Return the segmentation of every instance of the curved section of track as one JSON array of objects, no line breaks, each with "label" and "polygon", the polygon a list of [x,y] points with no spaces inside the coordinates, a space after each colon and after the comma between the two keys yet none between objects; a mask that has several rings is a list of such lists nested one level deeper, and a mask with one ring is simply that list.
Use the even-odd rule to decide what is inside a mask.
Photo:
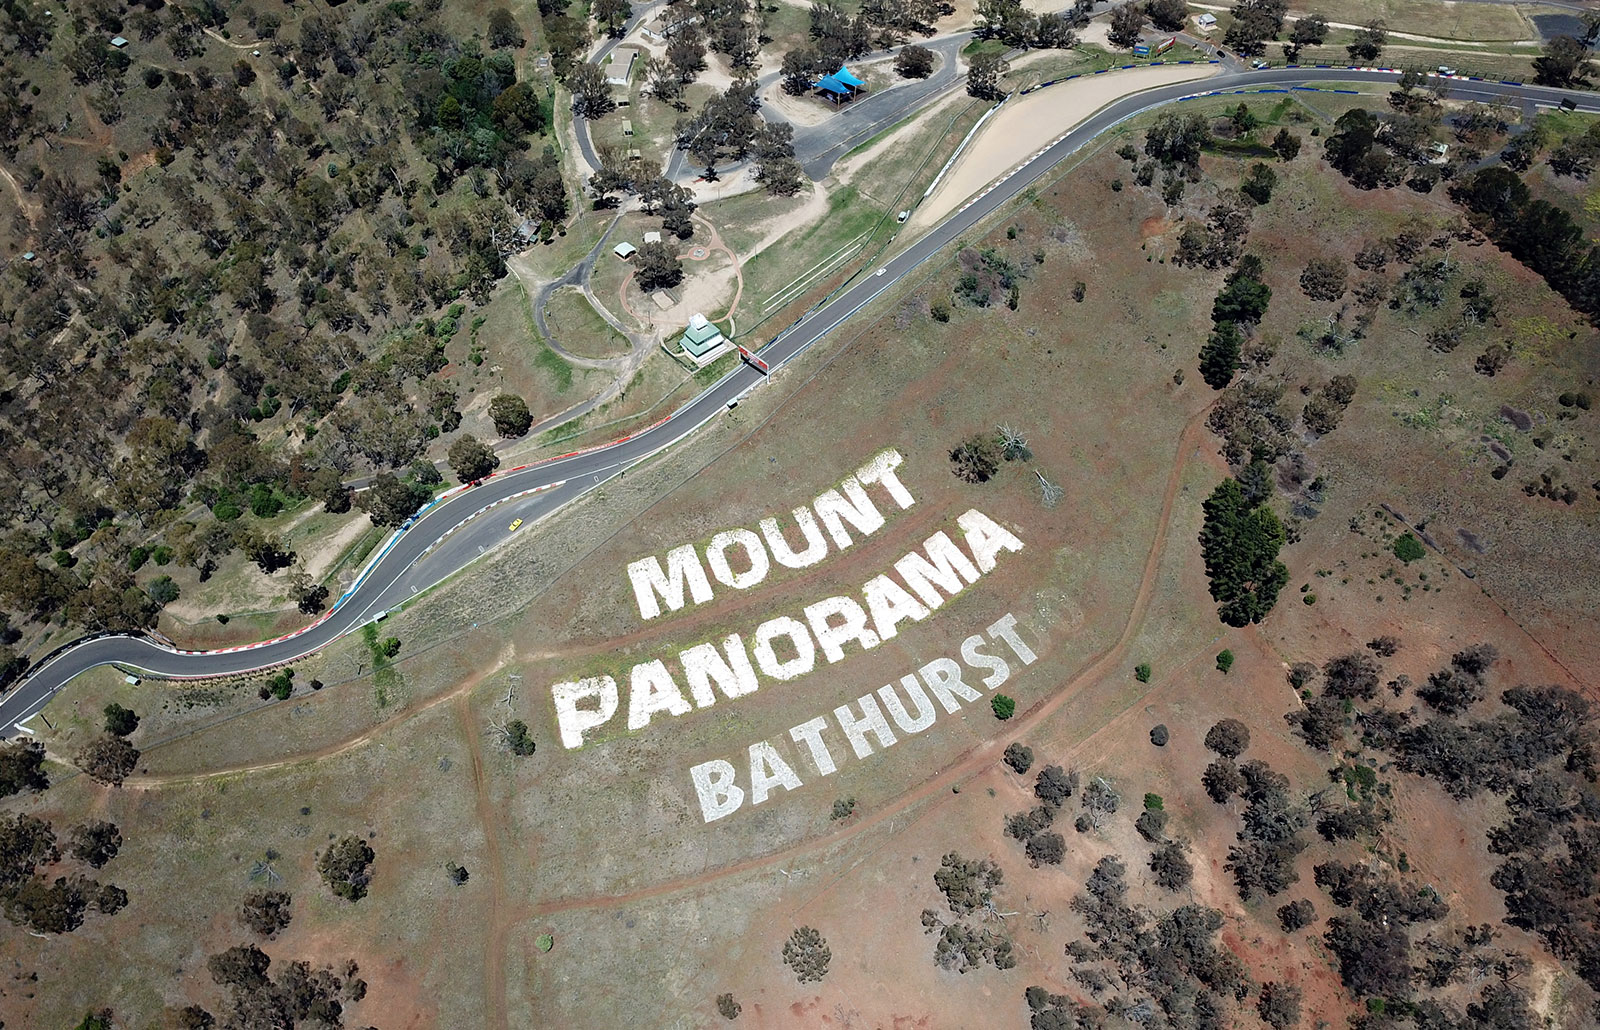
[{"label": "curved section of track", "polygon": [[[368,623],[469,564],[507,536],[512,519],[532,524],[639,462],[689,436],[759,384],[763,373],[743,364],[672,415],[638,433],[605,446],[508,471],[471,488],[453,491],[436,500],[405,529],[394,534],[327,616],[299,633],[254,645],[215,652],[184,652],[145,638],[115,635],[86,640],[49,657],[0,703],[0,737],[13,734],[74,676],[100,665],[119,664],[169,678],[200,678],[243,673],[303,658]],[[810,347],[1091,140],[1121,122],[1153,108],[1194,97],[1239,91],[1284,90],[1330,81],[1390,83],[1399,73],[1377,69],[1291,68],[1227,74],[1200,83],[1183,83],[1124,97],[1097,112],[1054,141],[1041,140],[1041,150],[880,268],[860,273],[853,282],[780,333],[760,350],[760,357],[774,370]],[[1568,98],[1585,112],[1600,113],[1600,96],[1511,83],[1459,80],[1449,83],[1454,99],[1515,101],[1553,107]]]}]

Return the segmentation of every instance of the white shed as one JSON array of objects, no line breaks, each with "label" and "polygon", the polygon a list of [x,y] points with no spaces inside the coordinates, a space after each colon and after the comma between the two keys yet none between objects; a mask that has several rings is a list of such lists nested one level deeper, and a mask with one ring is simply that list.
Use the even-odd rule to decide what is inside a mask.
[{"label": "white shed", "polygon": [[627,260],[637,253],[637,248],[629,242],[624,241],[613,248],[614,254],[622,260]]},{"label": "white shed", "polygon": [[1195,17],[1195,23],[1197,28],[1203,31],[1209,31],[1215,28],[1217,24],[1216,16],[1208,12],[1203,12]]}]

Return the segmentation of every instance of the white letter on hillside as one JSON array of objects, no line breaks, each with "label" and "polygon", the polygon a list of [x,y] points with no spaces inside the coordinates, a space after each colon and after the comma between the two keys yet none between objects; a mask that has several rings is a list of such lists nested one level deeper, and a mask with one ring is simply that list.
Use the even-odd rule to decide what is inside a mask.
[{"label": "white letter on hillside", "polygon": [[[759,537],[749,530],[740,528],[722,532],[714,536],[706,551],[706,558],[713,574],[719,582],[736,589],[747,589],[760,583],[767,574],[770,566],[768,557]],[[748,556],[749,569],[742,573],[734,573],[731,569],[726,552],[728,548],[735,545],[742,547]]]},{"label": "white letter on hillside", "polygon": [[914,502],[912,495],[898,479],[893,470],[902,464],[902,457],[896,450],[890,449],[879,453],[867,464],[857,471],[856,476],[861,483],[866,484],[876,482],[881,483],[902,509],[910,508]]},{"label": "white letter on hillside", "polygon": [[742,806],[744,799],[744,791],[734,783],[735,771],[731,763],[719,759],[693,766],[690,771],[701,805],[704,823],[709,823],[730,815]]},{"label": "white letter on hillside", "polygon": [[1021,639],[1015,631],[1017,621],[1014,615],[1008,613],[987,629],[991,636],[1004,640],[1024,665],[1032,664],[1038,657]]},{"label": "white letter on hillside", "polygon": [[906,694],[913,702],[917,711],[915,717],[910,716],[896,694],[892,683],[881,687],[878,692],[895,723],[903,731],[909,733],[919,733],[933,724],[937,713],[916,677],[912,674],[901,677],[900,683]]},{"label": "white letter on hillside", "polygon": [[757,679],[739,634],[731,634],[724,641],[726,660],[712,643],[701,644],[680,653],[680,660],[695,703],[702,708],[711,706],[715,699],[711,684],[715,682],[727,698],[735,699],[758,689]]},{"label": "white letter on hillside", "polygon": [[930,609],[938,609],[944,602],[940,589],[952,597],[979,578],[979,571],[943,531],[928,538],[924,545],[928,558],[914,552],[907,555],[895,563],[895,569],[912,589]]},{"label": "white letter on hillside", "polygon": [[838,548],[842,550],[852,545],[852,539],[842,522],[848,520],[864,537],[882,527],[885,521],[854,475],[845,479],[837,489],[826,491],[814,500],[813,506]]},{"label": "white letter on hillside", "polygon": [[922,680],[948,713],[954,714],[962,706],[956,697],[969,701],[979,700],[983,695],[962,682],[960,666],[951,659],[941,658],[928,663],[919,670]]},{"label": "white letter on hillside", "polygon": [[[616,683],[610,676],[598,676],[572,682],[559,683],[552,686],[552,695],[557,713],[561,739],[565,748],[576,749],[583,745],[585,731],[601,726],[615,714],[618,706],[618,691]],[[596,708],[577,708],[578,701],[591,697],[597,700]]]},{"label": "white letter on hillside", "polygon": [[834,773],[837,767],[821,737],[821,731],[828,725],[823,717],[817,717],[792,728],[789,732],[790,738],[799,743],[803,743],[807,746],[820,775],[826,776]]},{"label": "white letter on hillside", "polygon": [[791,514],[805,541],[805,549],[796,553],[791,549],[779,526],[777,519],[772,517],[761,520],[759,526],[774,559],[785,567],[795,569],[808,567],[820,561],[826,556],[828,548],[810,508],[804,507],[794,508]]},{"label": "white letter on hillside", "polygon": [[[841,644],[850,640],[858,640],[863,649],[869,650],[881,643],[877,635],[866,627],[866,614],[858,603],[848,597],[834,596],[805,607],[804,612],[818,644],[830,663],[841,661],[844,656]],[[830,625],[830,619],[842,616],[844,620],[837,625]]]},{"label": "white letter on hillside", "polygon": [[866,736],[869,732],[876,737],[880,748],[886,748],[896,743],[897,739],[888,724],[873,695],[869,693],[858,699],[863,713],[860,719],[854,717],[848,704],[835,708],[834,714],[858,758],[868,758],[875,750],[867,743]]},{"label": "white letter on hillside", "polygon": [[915,599],[901,586],[887,576],[880,575],[867,582],[862,590],[880,641],[892,639],[897,633],[897,624],[903,620],[920,621],[928,616],[929,610]]},{"label": "white letter on hillside", "polygon": [[986,689],[994,690],[1004,683],[1009,677],[1010,672],[1008,664],[997,656],[990,655],[978,650],[985,642],[982,636],[974,635],[964,640],[961,646],[961,656],[970,667],[987,669],[991,672],[984,678],[983,683]]},{"label": "white letter on hillside", "polygon": [[630,563],[627,569],[642,618],[651,619],[662,613],[656,595],[666,602],[669,610],[676,611],[683,607],[685,602],[684,593],[686,583],[693,603],[698,604],[710,601],[713,596],[712,589],[692,545],[684,545],[667,552],[667,571],[663,572],[659,560],[653,556]]},{"label": "white letter on hillside", "polygon": [[1002,550],[1015,552],[1021,550],[1023,546],[1020,540],[976,509],[972,509],[958,517],[958,524],[964,532],[967,545],[979,570],[986,573],[995,567],[995,557]]},{"label": "white letter on hillside", "polygon": [[661,660],[655,660],[633,666],[630,680],[630,694],[628,729],[633,732],[647,727],[654,712],[665,711],[677,716],[686,714],[692,709]]},{"label": "white letter on hillside", "polygon": [[[814,668],[815,650],[811,637],[804,624],[788,616],[781,616],[762,624],[757,628],[753,652],[756,663],[763,674],[778,680],[791,680],[809,672]],[[776,637],[786,637],[791,640],[796,651],[796,657],[782,662],[777,659],[772,644]]]},{"label": "white letter on hillside", "polygon": [[799,788],[803,783],[770,743],[763,741],[749,746],[749,758],[751,782],[750,797],[752,805],[759,805],[765,801],[773,787],[780,786],[787,790]]}]

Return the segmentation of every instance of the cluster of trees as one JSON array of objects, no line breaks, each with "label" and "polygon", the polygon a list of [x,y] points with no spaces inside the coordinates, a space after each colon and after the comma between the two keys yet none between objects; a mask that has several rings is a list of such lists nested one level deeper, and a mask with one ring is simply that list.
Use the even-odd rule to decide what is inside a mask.
[{"label": "cluster of trees", "polygon": [[[339,969],[329,966],[313,969],[307,961],[282,962],[274,977],[272,959],[253,943],[238,945],[209,957],[206,967],[213,981],[228,993],[221,1026],[252,1030],[312,1026],[343,1030],[346,1006],[364,999],[367,987],[354,960],[345,961]],[[179,1012],[179,1025],[192,1030],[207,1030],[218,1025],[215,1015],[200,1006],[190,1005]]]},{"label": "cluster of trees", "polygon": [[1203,379],[1214,389],[1220,390],[1229,385],[1240,366],[1246,336],[1264,316],[1271,299],[1271,289],[1260,279],[1265,270],[1259,258],[1252,255],[1244,258],[1236,269],[1228,275],[1221,290],[1214,300],[1212,312],[1213,330],[1199,353],[1199,366]]},{"label": "cluster of trees", "polygon": [[911,35],[933,35],[935,20],[955,10],[947,0],[866,0],[852,16],[832,0],[814,0],[810,7],[809,42],[784,54],[780,68],[785,90],[795,96],[808,92],[817,79],[874,50],[902,46],[896,62],[897,72],[905,77],[925,78],[933,69],[933,52],[922,46],[904,46]]},{"label": "cluster of trees", "polygon": [[1189,13],[1188,6],[1183,0],[1132,0],[1112,9],[1107,38],[1111,45],[1120,49],[1131,49],[1140,42],[1144,26],[1147,20],[1164,32],[1174,32],[1182,30],[1186,25]]},{"label": "cluster of trees", "polygon": [[985,483],[997,474],[1002,462],[1020,461],[1025,462],[1032,459],[1032,453],[1024,439],[1015,432],[1001,426],[993,433],[976,433],[964,439],[949,452],[953,475],[967,483]]},{"label": "cluster of trees", "polygon": [[[0,303],[8,324],[0,352],[8,404],[0,422],[0,495],[8,522],[0,547],[0,597],[25,616],[111,630],[144,629],[176,594],[169,578],[139,589],[133,573],[152,556],[209,573],[228,552],[240,549],[265,570],[283,569],[294,556],[259,522],[306,498],[348,510],[343,478],[365,469],[402,469],[460,421],[455,389],[436,377],[462,311],[416,320],[466,294],[480,300],[504,273],[503,258],[536,236],[552,237],[569,211],[555,151],[530,149],[529,136],[548,128],[549,96],[518,78],[510,52],[484,53],[445,30],[436,4],[317,7],[285,24],[277,13],[174,7],[114,16],[143,43],[162,34],[175,60],[146,70],[138,104],[123,102],[130,85],[126,58],[103,42],[112,31],[51,17],[30,30],[0,35],[9,77],[6,144],[38,214],[30,228],[37,259],[0,278]],[[33,95],[25,83],[49,84],[61,65],[84,82],[123,151],[155,153],[155,166],[125,180],[117,160],[103,159],[99,178],[86,182],[32,165],[23,150],[63,119],[75,91]],[[203,29],[233,17],[237,33],[261,36],[271,61],[240,61],[219,74]],[[510,46],[520,34],[500,16],[491,43]]]},{"label": "cluster of trees", "polygon": [[[90,908],[109,917],[127,905],[128,893],[113,884],[96,881],[79,873],[49,868],[63,862],[63,850],[50,823],[29,814],[0,815],[0,907],[9,921],[41,933],[64,934],[80,926]],[[97,871],[116,856],[123,840],[116,825],[102,821],[93,821],[74,827],[64,854]]]},{"label": "cluster of trees", "polygon": [[1218,755],[1202,774],[1202,782],[1209,796],[1220,805],[1239,795],[1246,802],[1236,846],[1231,847],[1225,867],[1233,875],[1240,897],[1246,902],[1283,893],[1299,879],[1293,864],[1309,843],[1300,833],[1310,824],[1309,812],[1291,791],[1288,779],[1258,759],[1237,766],[1236,760],[1249,746],[1249,730],[1236,720],[1226,719],[1213,726],[1206,736],[1206,746]]},{"label": "cluster of trees", "polygon": [[[1043,768],[1037,776],[1034,789],[1035,796],[1041,803],[1029,811],[1015,814],[1005,819],[1005,835],[1020,842],[1031,865],[1036,868],[1042,864],[1058,865],[1066,855],[1066,844],[1062,835],[1050,829],[1066,800],[1076,793],[1080,784],[1080,777],[1076,771],[1068,772],[1054,764]],[[1007,761],[1016,769],[1015,759],[1020,759],[1021,755],[1008,754]],[[1027,757],[1031,764],[1031,751]]]},{"label": "cluster of trees", "polygon": [[[1391,188],[1403,183],[1417,192],[1429,193],[1441,180],[1457,179],[1480,162],[1484,154],[1483,147],[1504,136],[1507,126],[1505,111],[1477,104],[1452,118],[1456,144],[1443,158],[1435,145],[1445,125],[1444,87],[1415,70],[1406,70],[1388,99],[1393,111],[1384,113],[1356,107],[1340,116],[1324,145],[1327,161],[1360,189]],[[1542,144],[1540,132],[1527,139],[1520,136],[1507,149],[1508,160],[1530,163]]]},{"label": "cluster of trees", "polygon": [[1584,230],[1566,210],[1542,199],[1533,199],[1527,186],[1510,168],[1495,166],[1476,171],[1451,190],[1452,199],[1467,209],[1471,222],[1522,263],[1541,276],[1576,309],[1594,318],[1600,318],[1600,245],[1591,245]]},{"label": "cluster of trees", "polygon": [[925,933],[936,935],[934,959],[938,965],[964,973],[988,964],[1003,970],[1017,965],[1012,942],[984,926],[974,925],[968,918],[980,913],[987,915],[994,911],[993,892],[1003,881],[1002,870],[990,860],[965,859],[957,853],[951,852],[942,856],[940,868],[932,875],[935,885],[944,896],[949,910],[955,919],[947,922],[934,908],[924,909],[920,917]]},{"label": "cluster of trees", "polygon": [[[1243,0],[1232,8],[1232,21],[1224,37],[1224,45],[1245,56],[1256,57],[1264,54],[1268,42],[1278,40],[1284,30],[1284,19],[1289,7],[1287,0]],[[1297,61],[1304,46],[1322,45],[1330,28],[1322,15],[1310,14],[1296,19],[1289,29],[1288,38],[1282,45],[1285,58],[1290,64]],[[1373,62],[1380,56],[1387,42],[1387,33],[1382,19],[1373,19],[1359,29],[1346,49],[1351,61]]]},{"label": "cluster of trees", "polygon": [[1033,987],[1027,993],[1035,1027],[1062,1028],[1101,1024],[1094,1016],[1116,1015],[1135,1023],[1150,1025],[1158,1016],[1164,1025],[1176,1028],[1197,1028],[1229,1025],[1230,1009],[1250,994],[1250,982],[1242,962],[1215,939],[1224,921],[1221,912],[1191,903],[1157,915],[1129,902],[1125,863],[1110,855],[1101,858],[1072,906],[1086,924],[1085,938],[1068,943],[1064,952],[1071,961],[1069,974],[1101,1007],[1082,1011]]},{"label": "cluster of trees", "polygon": [[[1506,821],[1488,831],[1489,849],[1501,859],[1490,880],[1505,896],[1509,922],[1539,934],[1556,956],[1570,962],[1593,988],[1600,984],[1600,808],[1593,788],[1600,771],[1592,705],[1583,695],[1560,686],[1514,686],[1491,697],[1490,678],[1500,656],[1492,644],[1468,645],[1419,685],[1403,675],[1386,681],[1377,659],[1396,654],[1397,640],[1380,636],[1360,651],[1337,656],[1319,668],[1303,661],[1290,666],[1289,683],[1304,696],[1304,707],[1285,716],[1294,730],[1315,748],[1348,752],[1353,732],[1364,745],[1388,752],[1403,771],[1432,778],[1454,797],[1468,799],[1487,791],[1506,797]],[[1423,941],[1431,957],[1417,966],[1405,926],[1443,918],[1446,906],[1431,890],[1402,885],[1363,866],[1329,862],[1317,865],[1315,875],[1335,903],[1354,912],[1330,921],[1326,939],[1352,991],[1401,1002],[1406,1009],[1440,1015],[1438,1026],[1532,1026],[1514,1017],[1526,1002],[1493,983],[1466,1017],[1437,1001],[1411,997],[1415,980],[1437,988],[1454,981],[1463,961],[1494,936],[1487,927],[1469,932],[1465,942]],[[1374,835],[1389,814],[1382,801],[1387,792],[1368,763],[1344,762],[1333,771],[1356,804],[1322,811],[1317,827],[1329,841]],[[1411,694],[1426,707],[1426,715],[1393,707],[1380,700],[1384,688],[1397,699]],[[1300,928],[1315,919],[1308,904],[1305,912],[1280,910],[1287,929]],[[1495,1021],[1473,1023],[1473,1009]]]},{"label": "cluster of trees", "polygon": [[1580,36],[1558,35],[1545,42],[1540,56],[1534,60],[1535,81],[1544,85],[1568,88],[1581,88],[1588,84],[1594,72],[1592,61],[1593,49],[1600,36],[1600,16],[1591,12],[1583,15],[1583,31]]},{"label": "cluster of trees", "polygon": [[753,75],[744,75],[735,79],[727,90],[708,99],[697,113],[679,118],[674,127],[676,146],[705,168],[707,178],[715,180],[717,164],[754,158],[757,178],[770,194],[787,196],[797,193],[803,184],[803,173],[794,155],[792,126],[786,123],[765,124],[756,116],[760,103]]},{"label": "cluster of trees", "polygon": [[113,702],[105,708],[105,731],[85,744],[76,755],[75,761],[86,774],[103,783],[118,787],[135,769],[141,752],[126,739],[138,728],[139,718],[135,713]]},{"label": "cluster of trees", "polygon": [[1080,0],[1064,12],[1036,14],[1025,9],[1020,0],[979,0],[976,9],[978,20],[975,30],[980,39],[997,39],[1011,48],[1067,49],[1077,44],[1076,30],[1087,24],[1094,5],[1086,0]]},{"label": "cluster of trees", "polygon": [[[663,230],[680,239],[690,239],[694,233],[692,214],[696,207],[692,190],[674,183],[666,177],[659,166],[639,160],[630,159],[615,148],[604,146],[599,149],[600,167],[591,178],[589,184],[598,208],[616,203],[612,195],[624,193],[639,197],[644,213],[661,217]],[[792,130],[786,123],[781,129],[789,129],[792,137]],[[777,130],[777,135],[782,136],[782,130]]]},{"label": "cluster of trees", "polygon": [[1226,625],[1242,626],[1261,621],[1272,608],[1289,574],[1277,555],[1287,538],[1285,529],[1265,497],[1249,498],[1237,479],[1224,479],[1203,504],[1205,520],[1199,537],[1213,599],[1219,603],[1218,615]]}]

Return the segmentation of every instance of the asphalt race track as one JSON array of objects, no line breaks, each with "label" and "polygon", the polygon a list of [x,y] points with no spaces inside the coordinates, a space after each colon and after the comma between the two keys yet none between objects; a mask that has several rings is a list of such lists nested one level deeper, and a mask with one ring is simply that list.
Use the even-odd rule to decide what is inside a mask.
[{"label": "asphalt race track", "polygon": [[[216,652],[182,652],[145,638],[106,635],[69,646],[37,666],[0,704],[0,736],[14,735],[68,680],[93,667],[113,663],[169,678],[194,678],[241,673],[302,658],[400,605],[514,535],[509,523],[521,518],[523,532],[539,519],[693,432],[761,382],[764,374],[745,363],[665,420],[611,445],[500,473],[477,486],[448,493],[387,541],[354,585],[323,620],[296,634],[264,643]],[[1208,80],[1176,84],[1125,97],[1099,111],[1034,156],[880,268],[865,270],[846,288],[790,326],[760,350],[760,358],[774,370],[824,337],[992,212],[1050,172],[1062,160],[1111,127],[1146,110],[1191,97],[1238,91],[1279,92],[1324,81],[1392,83],[1398,72],[1305,67],[1229,73]],[[1555,106],[1569,97],[1581,111],[1600,114],[1600,96],[1511,83],[1457,80],[1449,84],[1451,98]]]}]

